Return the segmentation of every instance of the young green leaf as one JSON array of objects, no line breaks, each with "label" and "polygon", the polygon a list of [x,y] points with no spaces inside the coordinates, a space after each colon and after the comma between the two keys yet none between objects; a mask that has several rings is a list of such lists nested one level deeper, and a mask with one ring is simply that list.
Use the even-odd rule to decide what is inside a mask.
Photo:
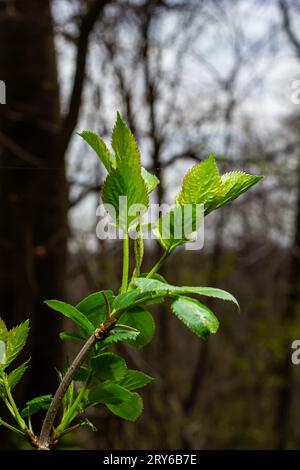
[{"label": "young green leaf", "polygon": [[0,339],[1,341],[6,342],[8,331],[5,322],[0,317]]},{"label": "young green leaf", "polygon": [[89,395],[89,406],[93,406],[97,404],[103,404],[107,405],[114,404],[118,404],[123,402],[127,400],[131,397],[132,393],[123,387],[119,385],[112,382],[105,382],[97,385],[90,390]]},{"label": "young green leaf", "polygon": [[233,171],[225,174],[221,176],[221,186],[218,191],[216,199],[214,200],[210,209],[208,212],[219,208],[223,206],[229,202],[235,199],[245,192],[249,190],[252,186],[258,183],[262,178],[262,176],[255,176],[247,174],[241,171]]},{"label": "young green leaf", "polygon": [[76,397],[77,393],[75,389],[74,382],[74,380],[72,380],[64,396],[62,401],[64,410],[69,410],[72,405],[74,400]]},{"label": "young green leaf", "polygon": [[86,418],[80,422],[80,426],[83,427],[88,427],[91,431],[95,432],[97,431],[97,427],[88,419]]},{"label": "young green leaf", "polygon": [[0,365],[4,365],[6,361],[6,345],[4,341],[0,340]]},{"label": "young green leaf", "polygon": [[75,307],[64,302],[56,300],[49,300],[44,302],[51,308],[69,318],[72,320],[82,329],[89,335],[91,335],[95,329],[93,324]]},{"label": "young green leaf", "polygon": [[112,133],[112,147],[115,152],[117,163],[117,167],[121,160],[127,161],[131,168],[140,169],[141,165],[140,151],[139,150],[138,145],[131,131],[127,126],[125,122],[121,117],[119,113],[117,113],[117,119],[114,127]]},{"label": "young green leaf", "polygon": [[85,382],[87,379],[89,375],[89,370],[87,367],[81,366],[76,372],[74,376],[74,381],[76,381]]},{"label": "young green leaf", "polygon": [[60,340],[77,340],[82,341],[86,339],[78,333],[70,332],[63,332],[59,333]]},{"label": "young green leaf", "polygon": [[107,352],[98,355],[91,358],[90,363],[92,370],[96,377],[102,380],[107,380],[118,381],[122,380],[125,374],[126,370],[126,364],[124,359],[116,354],[111,352]]},{"label": "young green leaf", "polygon": [[204,211],[205,215],[216,209],[221,207],[238,197],[263,178],[260,176],[252,176],[240,171],[235,171],[224,174],[220,177],[214,156],[210,155],[207,159],[192,168],[185,176],[182,183],[182,187],[180,192],[176,199],[176,203],[181,205],[194,203],[198,204],[200,203],[204,204]]},{"label": "young green leaf", "polygon": [[219,172],[215,160],[214,155],[211,154],[208,158],[193,167],[188,171],[183,180],[181,190],[176,199],[176,203],[181,205],[188,204],[204,204],[205,212],[206,213],[217,193],[217,189],[221,183]]},{"label": "young green leaf", "polygon": [[[103,203],[107,205],[106,208],[110,214],[115,223],[127,232],[131,224],[139,220],[147,208],[149,203],[149,199],[146,187],[139,168],[132,168],[128,162],[123,160],[118,163],[117,169],[110,173],[107,177],[103,185],[102,196]],[[115,209],[112,213],[110,210],[110,205]]]},{"label": "young green leaf", "polygon": [[194,204],[188,204],[184,205],[177,205],[169,212],[161,217],[160,218],[152,230],[154,235],[164,249],[168,252],[172,252],[177,247],[183,244],[194,240],[194,237],[197,231],[203,222],[203,206]]},{"label": "young green leaf", "polygon": [[111,330],[108,336],[102,341],[96,344],[96,348],[97,350],[101,350],[115,343],[122,342],[128,342],[126,341],[134,342],[139,334],[139,332],[137,331],[126,331],[123,329],[117,327],[117,326],[112,330]]},{"label": "young green leaf", "polygon": [[27,402],[25,408],[22,410],[21,415],[24,419],[25,418],[34,414],[43,409],[48,409],[52,400],[52,395],[45,395],[37,397],[36,398]]},{"label": "young green leaf", "polygon": [[132,290],[118,295],[115,299],[112,305],[112,308],[118,310],[124,309],[128,309],[135,306],[138,301],[139,304],[148,305],[159,303],[163,300],[154,293],[152,292],[145,292],[145,294],[141,293],[140,289],[134,289]]},{"label": "young green leaf", "polygon": [[119,404],[108,404],[107,407],[112,413],[126,420],[131,421],[135,421],[141,414],[143,410],[143,403],[142,399],[138,393],[131,393],[131,396],[125,401]]},{"label": "young green leaf", "polygon": [[141,174],[145,183],[148,195],[149,194],[155,189],[155,188],[159,183],[159,179],[154,175],[150,173],[144,168],[142,166],[141,170]]},{"label": "young green leaf", "polygon": [[8,382],[11,392],[18,383],[19,382],[26,371],[28,367],[28,362],[29,364],[30,359],[29,359],[11,372],[10,373],[8,376]]},{"label": "young green leaf", "polygon": [[186,286],[174,286],[158,280],[150,278],[135,278],[134,283],[142,293],[149,293],[154,292],[160,295],[167,295],[190,294],[194,294],[211,297],[217,298],[223,300],[230,301],[234,303],[239,307],[237,299],[231,294],[221,289],[217,288],[206,287]]},{"label": "young green leaf", "polygon": [[127,340],[126,342],[133,347],[140,348],[150,342],[153,336],[155,328],[155,325],[153,317],[149,312],[141,307],[136,307],[126,312],[121,315],[119,322],[122,324],[124,324],[136,329],[140,332],[135,340]]},{"label": "young green leaf", "polygon": [[20,353],[24,347],[26,343],[29,331],[29,320],[28,320],[15,327],[10,330],[7,335],[6,346],[6,361],[5,366],[7,366],[13,362]]},{"label": "young green leaf", "polygon": [[117,295],[119,296],[116,296],[112,304],[112,308],[116,310],[127,308],[129,308],[133,303],[139,299],[141,298],[139,289],[135,289],[130,291]]},{"label": "young green leaf", "polygon": [[96,153],[108,172],[110,172],[116,168],[116,161],[115,156],[110,153],[105,143],[99,136],[94,133],[90,131],[84,131],[79,134],[91,147]]},{"label": "young green leaf", "polygon": [[[115,221],[123,230],[127,231],[132,223],[137,221],[148,206],[149,201],[145,178],[145,172],[141,173],[141,161],[139,149],[136,141],[130,130],[122,119],[118,112],[116,123],[112,133],[112,146],[115,152],[116,158],[116,169],[110,172],[104,183],[102,194],[103,203],[113,206],[114,210],[110,211],[109,205],[107,209]],[[127,198],[127,207],[120,208],[120,197]],[[152,185],[154,184],[152,179]]]},{"label": "young green leaf", "polygon": [[134,370],[127,370],[125,377],[121,380],[120,385],[127,389],[131,391],[137,389],[141,388],[145,386],[150,383],[153,379],[153,378],[146,374],[140,371]]},{"label": "young green leaf", "polygon": [[77,310],[84,314],[84,315],[94,326],[96,328],[104,321],[106,313],[106,306],[105,299],[103,294],[105,294],[107,299],[110,304],[113,302],[114,296],[112,291],[108,290],[103,291],[95,292],[91,294],[85,298],[76,305]]},{"label": "young green leaf", "polygon": [[216,333],[218,328],[219,324],[218,320],[212,311],[207,307],[196,300],[188,297],[180,297],[172,303],[172,310],[177,317],[192,331],[197,335],[203,338],[207,338],[210,333]]}]

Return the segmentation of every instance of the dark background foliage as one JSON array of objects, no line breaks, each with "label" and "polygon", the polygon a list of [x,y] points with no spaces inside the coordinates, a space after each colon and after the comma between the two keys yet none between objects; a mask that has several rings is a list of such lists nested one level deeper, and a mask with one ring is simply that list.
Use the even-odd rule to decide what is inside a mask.
[{"label": "dark background foliage", "polygon": [[[97,160],[74,132],[86,127],[107,138],[118,109],[137,136],[142,149],[144,164],[160,178],[162,184],[155,201],[170,201],[176,192],[184,170],[214,150],[223,170],[241,169],[266,176],[263,183],[227,208],[206,218],[204,249],[198,252],[178,251],[166,265],[164,273],[172,283],[219,286],[232,292],[240,301],[242,314],[238,316],[232,307],[216,301],[209,304],[220,316],[221,328],[217,335],[204,342],[195,337],[173,318],[167,308],[156,308],[157,326],[155,340],[141,352],[118,346],[130,365],[156,376],[156,381],[143,392],[145,407],[143,417],[136,423],[124,423],[100,409],[89,411],[99,428],[98,433],[80,431],[63,445],[89,449],[176,448],[196,449],[295,448],[300,446],[299,421],[300,368],[291,363],[291,343],[300,336],[299,306],[300,296],[300,233],[299,104],[292,98],[300,71],[300,1],[210,0],[0,0],[0,79],[6,83],[6,104],[0,106],[0,314],[10,326],[28,317],[32,323],[28,353],[33,357],[27,379],[17,392],[20,402],[39,394],[53,392],[57,382],[55,367],[62,368],[64,357],[74,355],[75,345],[67,349],[57,336],[63,327],[62,321],[42,303],[44,299],[55,298],[75,303],[88,292],[112,286],[117,289],[120,272],[120,243],[97,240],[95,233],[97,220],[95,212],[104,175]],[[5,449],[20,446],[5,430],[0,429],[0,447]],[[150,267],[160,254],[156,245],[148,243],[145,263]]]}]

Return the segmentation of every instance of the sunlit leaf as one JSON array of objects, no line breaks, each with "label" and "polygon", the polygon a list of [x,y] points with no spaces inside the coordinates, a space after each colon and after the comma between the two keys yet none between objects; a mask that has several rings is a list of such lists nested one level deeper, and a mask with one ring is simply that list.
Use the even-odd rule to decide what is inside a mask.
[{"label": "sunlit leaf", "polygon": [[91,147],[96,153],[108,172],[112,171],[116,166],[116,161],[115,156],[110,153],[104,141],[99,136],[94,133],[90,131],[84,131],[78,134],[91,146]]},{"label": "sunlit leaf", "polygon": [[207,338],[210,333],[216,333],[218,328],[219,324],[218,320],[212,311],[207,307],[196,300],[188,297],[180,297],[172,303],[172,310],[177,317],[193,332],[197,335],[203,338]]},{"label": "sunlit leaf", "polygon": [[22,364],[11,372],[10,373],[8,376],[8,382],[10,390],[13,390],[14,388],[18,383],[19,382],[26,371],[30,360],[28,360]]},{"label": "sunlit leaf", "polygon": [[15,360],[20,353],[24,347],[26,343],[29,331],[29,320],[26,321],[15,327],[10,330],[7,335],[6,346],[6,361],[5,365],[7,366]]},{"label": "sunlit leaf", "polygon": [[167,295],[190,294],[194,294],[204,296],[213,297],[222,300],[230,301],[234,303],[239,307],[237,299],[231,294],[221,289],[217,288],[206,287],[186,286],[176,286],[160,281],[156,279],[148,278],[135,278],[134,283],[139,289],[143,293],[149,293],[154,292],[160,295]]}]

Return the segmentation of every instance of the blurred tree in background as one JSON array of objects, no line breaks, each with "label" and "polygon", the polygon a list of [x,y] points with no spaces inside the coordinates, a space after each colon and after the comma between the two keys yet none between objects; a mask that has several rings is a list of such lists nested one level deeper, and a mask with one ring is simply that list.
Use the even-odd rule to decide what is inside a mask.
[{"label": "blurred tree in background", "polygon": [[[266,174],[265,182],[248,197],[206,220],[204,250],[188,254],[189,263],[181,264],[181,250],[165,268],[174,283],[217,285],[235,293],[241,301],[243,315],[237,319],[228,307],[222,316],[221,335],[204,343],[194,338],[163,311],[157,309],[157,340],[140,355],[130,348],[125,351],[130,365],[144,370],[158,378],[145,394],[145,413],[139,423],[121,424],[117,418],[91,410],[99,425],[99,434],[80,431],[77,444],[85,448],[295,448],[300,445],[300,435],[297,426],[300,410],[297,399],[300,383],[299,370],[290,362],[291,342],[299,337],[300,233],[299,111],[291,99],[293,80],[299,79],[300,37],[297,28],[300,18],[300,4],[294,0],[262,2],[255,0],[101,0],[2,0],[0,4],[0,77],[7,85],[7,105],[0,105],[0,194],[1,216],[0,249],[0,312],[10,325],[30,315],[32,327],[31,342],[31,376],[23,396],[53,391],[56,383],[55,367],[62,367],[62,357],[75,351],[66,351],[57,336],[63,325],[42,303],[45,298],[60,298],[75,302],[86,293],[117,282],[118,273],[112,261],[120,255],[120,243],[96,239],[95,231],[98,196],[104,176],[95,159],[75,135],[75,130],[91,129],[107,137],[118,108],[141,143],[145,165],[163,181],[155,201],[169,200],[175,194],[184,170],[214,150],[225,170],[242,167],[252,173]],[[159,255],[157,247],[149,241],[147,248],[148,262]],[[2,448],[12,446],[4,440],[5,432],[0,430]],[[217,311],[221,304],[214,302],[210,306]],[[190,357],[190,367],[186,368],[186,357]]]}]

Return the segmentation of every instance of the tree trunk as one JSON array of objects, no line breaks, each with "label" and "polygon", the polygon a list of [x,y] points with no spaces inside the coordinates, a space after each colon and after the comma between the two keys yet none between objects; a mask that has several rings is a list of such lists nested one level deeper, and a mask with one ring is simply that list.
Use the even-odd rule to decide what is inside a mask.
[{"label": "tree trunk", "polygon": [[294,228],[294,240],[290,252],[288,282],[288,289],[285,312],[283,312],[282,323],[283,332],[284,336],[283,340],[284,342],[283,346],[286,353],[281,363],[279,364],[278,371],[281,383],[278,390],[278,399],[276,421],[276,427],[277,433],[275,445],[275,449],[285,449],[287,446],[287,442],[290,436],[289,430],[293,393],[293,365],[291,361],[291,346],[292,342],[295,338],[290,336],[284,329],[291,332],[291,325],[298,317],[299,313],[300,291],[300,167],[298,171],[297,200]]},{"label": "tree trunk", "polygon": [[13,7],[11,2],[0,2],[0,63],[1,79],[6,82],[7,104],[0,106],[0,193],[1,221],[0,244],[0,312],[10,326],[29,317],[31,322],[31,336],[30,353],[32,357],[31,372],[26,397],[53,391],[56,380],[54,366],[61,367],[61,345],[58,336],[61,321],[42,302],[48,298],[63,298],[66,256],[67,224],[67,187],[65,177],[65,165],[60,142],[60,108],[50,0],[16,0]]}]

